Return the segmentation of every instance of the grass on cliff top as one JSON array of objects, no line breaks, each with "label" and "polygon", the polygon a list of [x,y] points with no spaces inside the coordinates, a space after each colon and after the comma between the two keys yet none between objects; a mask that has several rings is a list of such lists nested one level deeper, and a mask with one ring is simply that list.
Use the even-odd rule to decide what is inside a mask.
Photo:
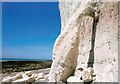
[{"label": "grass on cliff top", "polygon": [[5,73],[9,74],[13,72],[20,72],[24,71],[35,70],[49,68],[51,67],[52,61],[48,60],[49,61],[10,61],[2,62],[2,73],[5,74]]}]

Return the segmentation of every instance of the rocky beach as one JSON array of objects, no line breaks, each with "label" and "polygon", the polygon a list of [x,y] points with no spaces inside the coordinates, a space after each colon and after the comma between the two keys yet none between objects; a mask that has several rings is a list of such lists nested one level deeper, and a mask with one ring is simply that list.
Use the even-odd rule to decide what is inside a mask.
[{"label": "rocky beach", "polygon": [[36,82],[44,82],[48,81],[48,75],[50,70],[51,64],[53,62],[49,61],[6,61],[2,62],[2,68],[3,66],[2,71],[2,82],[14,83],[16,81],[17,83],[22,82],[27,82],[31,83]]},{"label": "rocky beach", "polygon": [[[10,74],[2,74],[3,79],[2,77],[3,82],[2,80],[2,82],[15,83],[24,83],[22,82],[34,83],[32,84],[39,82],[47,82],[48,80],[48,76],[50,69],[51,68],[47,68],[45,69],[33,70],[29,71],[19,72],[14,72]],[[28,80],[27,78],[28,76]]]}]

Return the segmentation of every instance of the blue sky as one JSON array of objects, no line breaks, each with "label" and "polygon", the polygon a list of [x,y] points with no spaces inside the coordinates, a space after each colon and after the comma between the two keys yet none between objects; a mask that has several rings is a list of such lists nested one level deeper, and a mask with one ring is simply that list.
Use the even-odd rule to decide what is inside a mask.
[{"label": "blue sky", "polygon": [[0,59],[2,56],[2,3],[0,1],[0,18],[1,16],[0,21]]},{"label": "blue sky", "polygon": [[52,55],[52,49],[55,41],[60,32],[60,17],[59,13],[58,2],[14,2],[8,3],[10,2],[6,2],[2,3],[2,33],[3,51],[3,55],[2,53],[3,58],[18,58],[37,59],[51,59]]}]

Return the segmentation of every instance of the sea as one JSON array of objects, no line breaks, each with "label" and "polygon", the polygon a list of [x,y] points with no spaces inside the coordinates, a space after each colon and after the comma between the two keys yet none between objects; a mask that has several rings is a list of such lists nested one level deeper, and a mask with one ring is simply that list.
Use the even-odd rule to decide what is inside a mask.
[{"label": "sea", "polygon": [[22,58],[0,58],[0,62],[7,61],[41,61],[50,60],[52,59],[34,59]]}]

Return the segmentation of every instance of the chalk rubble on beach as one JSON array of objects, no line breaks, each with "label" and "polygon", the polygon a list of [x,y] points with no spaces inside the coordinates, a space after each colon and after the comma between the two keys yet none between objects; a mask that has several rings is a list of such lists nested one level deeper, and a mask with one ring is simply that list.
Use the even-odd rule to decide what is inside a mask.
[{"label": "chalk rubble on beach", "polygon": [[[44,73],[34,73],[31,71],[27,71],[23,73],[18,73],[18,74],[12,77],[8,76],[4,78],[3,78],[2,82],[3,82],[6,83],[4,82],[18,83],[18,82],[27,83],[40,82],[46,82],[46,80],[47,79],[49,75]],[[46,77],[46,79],[44,78]]]}]

